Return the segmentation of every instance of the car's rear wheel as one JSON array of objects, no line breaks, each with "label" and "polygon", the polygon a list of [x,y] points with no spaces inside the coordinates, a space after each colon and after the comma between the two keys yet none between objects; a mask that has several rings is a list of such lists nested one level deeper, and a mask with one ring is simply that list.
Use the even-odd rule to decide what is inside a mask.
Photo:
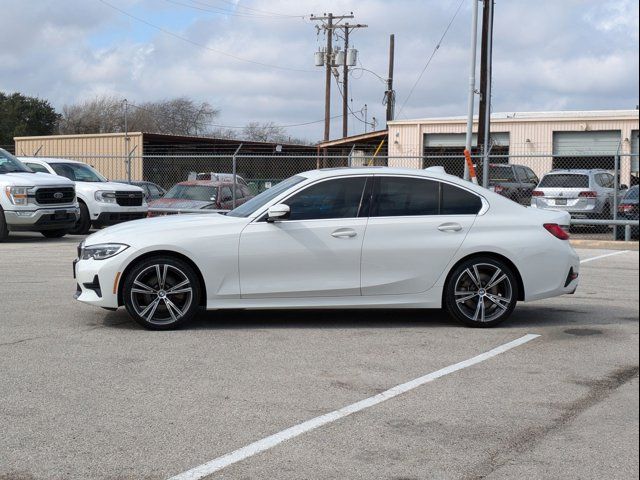
[{"label": "car's rear wheel", "polygon": [[445,306],[449,314],[466,325],[474,327],[489,327],[497,325],[509,317],[517,304],[518,294],[518,284],[511,268],[499,260],[488,257],[476,257],[468,260],[457,266],[450,276],[445,289]]},{"label": "car's rear wheel", "polygon": [[192,319],[198,311],[200,300],[200,284],[199,277],[191,266],[180,259],[168,257],[154,257],[142,261],[138,264],[128,273],[123,286],[123,302],[128,312],[138,323],[147,328],[158,330],[172,329]]}]

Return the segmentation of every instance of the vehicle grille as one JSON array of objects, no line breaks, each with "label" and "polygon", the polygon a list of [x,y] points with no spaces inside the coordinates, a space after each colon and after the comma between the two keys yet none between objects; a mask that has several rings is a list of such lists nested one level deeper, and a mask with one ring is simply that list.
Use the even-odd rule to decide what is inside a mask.
[{"label": "vehicle grille", "polygon": [[64,204],[68,204],[73,202],[75,198],[75,189],[72,187],[61,187],[57,188],[53,187],[48,187],[46,188],[40,188],[36,190],[35,197],[36,202],[41,205]]},{"label": "vehicle grille", "polygon": [[144,194],[141,192],[115,192],[116,200],[118,205],[123,206],[142,206],[143,202]]}]

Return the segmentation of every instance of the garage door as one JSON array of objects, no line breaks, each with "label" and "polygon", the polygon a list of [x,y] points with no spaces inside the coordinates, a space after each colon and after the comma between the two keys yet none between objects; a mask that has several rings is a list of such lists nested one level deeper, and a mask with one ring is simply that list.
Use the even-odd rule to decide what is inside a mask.
[{"label": "garage door", "polygon": [[615,155],[620,145],[621,133],[618,129],[610,131],[591,131],[569,132],[553,132],[553,152],[554,156],[553,167],[566,169],[571,168],[599,168],[613,170],[615,162]]},{"label": "garage door", "polygon": [[639,158],[638,156],[640,152],[639,145],[639,130],[632,130],[631,148],[631,152],[633,156],[632,159],[632,166],[631,170],[634,172],[640,171]]},{"label": "garage door", "polygon": [[[466,134],[448,133],[436,133],[432,134],[424,134],[424,147],[442,147],[446,148],[451,147],[464,147],[466,144]],[[509,132],[497,132],[491,134],[491,139],[494,146],[509,146]],[[477,146],[477,134],[473,134],[472,141],[472,146]]]}]

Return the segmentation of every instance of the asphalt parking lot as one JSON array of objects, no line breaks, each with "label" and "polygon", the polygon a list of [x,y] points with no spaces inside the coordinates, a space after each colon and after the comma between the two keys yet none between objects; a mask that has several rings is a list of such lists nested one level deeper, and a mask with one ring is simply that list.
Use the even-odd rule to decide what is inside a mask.
[{"label": "asphalt parking lot", "polygon": [[[204,465],[200,475],[184,475],[178,478],[201,478],[216,459],[223,467],[206,478],[259,479],[436,479],[587,478],[625,479],[638,477],[638,252],[582,250],[581,286],[576,295],[519,305],[511,320],[499,328],[484,330],[463,328],[438,311],[210,312],[180,331],[153,332],[140,329],[123,311],[109,312],[75,302],[71,265],[79,237],[51,241],[32,235],[18,235],[0,248],[0,479],[165,479]],[[394,386],[422,378],[423,382],[396,396],[385,393]],[[321,417],[361,401],[361,408],[348,416]],[[327,421],[303,433],[307,421],[319,418]],[[503,351],[494,349],[525,338],[521,343]],[[473,358],[473,363],[442,370]],[[384,391],[386,401],[373,400]]]}]

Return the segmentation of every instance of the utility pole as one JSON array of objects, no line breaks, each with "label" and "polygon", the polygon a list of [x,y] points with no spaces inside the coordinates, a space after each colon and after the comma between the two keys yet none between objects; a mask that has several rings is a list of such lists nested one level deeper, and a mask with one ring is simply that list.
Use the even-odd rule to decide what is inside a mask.
[{"label": "utility pole", "polygon": [[394,119],[395,97],[395,93],[393,89],[394,61],[394,56],[395,38],[394,34],[390,34],[389,55],[389,65],[387,83],[387,91],[385,92],[386,112],[386,119],[387,123]]},{"label": "utility pole", "polygon": [[485,143],[485,132],[486,112],[490,105],[491,64],[492,63],[490,43],[493,35],[493,14],[494,0],[483,0],[483,14],[481,39],[480,90],[478,128],[477,139],[478,148],[482,148]]},{"label": "utility pole", "polygon": [[[467,125],[466,132],[465,151],[470,153],[472,149],[473,123],[473,118],[475,98],[475,78],[476,66],[477,44],[478,0],[472,0],[472,19],[471,30],[470,69],[468,93]],[[469,181],[470,175],[470,158],[465,158],[464,169],[464,179]]]},{"label": "utility pole", "polygon": [[[346,23],[345,25],[339,25],[335,28],[344,30],[344,43],[343,78],[343,134],[343,138],[348,136],[348,120],[349,116],[348,107],[349,98],[348,91],[349,91],[348,78],[350,62],[350,54],[351,56],[349,45],[349,36],[351,31],[358,28],[367,28],[367,25]],[[355,59],[354,57],[353,62],[355,67]]]},{"label": "utility pole", "polygon": [[483,186],[488,189],[489,183],[489,164],[490,158],[489,156],[491,147],[490,138],[491,108],[492,74],[493,29],[494,7],[494,0],[485,0],[485,9],[490,10],[486,16],[488,22],[486,46],[486,63],[483,77],[485,78],[485,88],[481,98],[485,99],[483,112],[482,103],[479,114],[478,141],[478,145],[480,145],[480,135],[482,132],[483,158]]}]

